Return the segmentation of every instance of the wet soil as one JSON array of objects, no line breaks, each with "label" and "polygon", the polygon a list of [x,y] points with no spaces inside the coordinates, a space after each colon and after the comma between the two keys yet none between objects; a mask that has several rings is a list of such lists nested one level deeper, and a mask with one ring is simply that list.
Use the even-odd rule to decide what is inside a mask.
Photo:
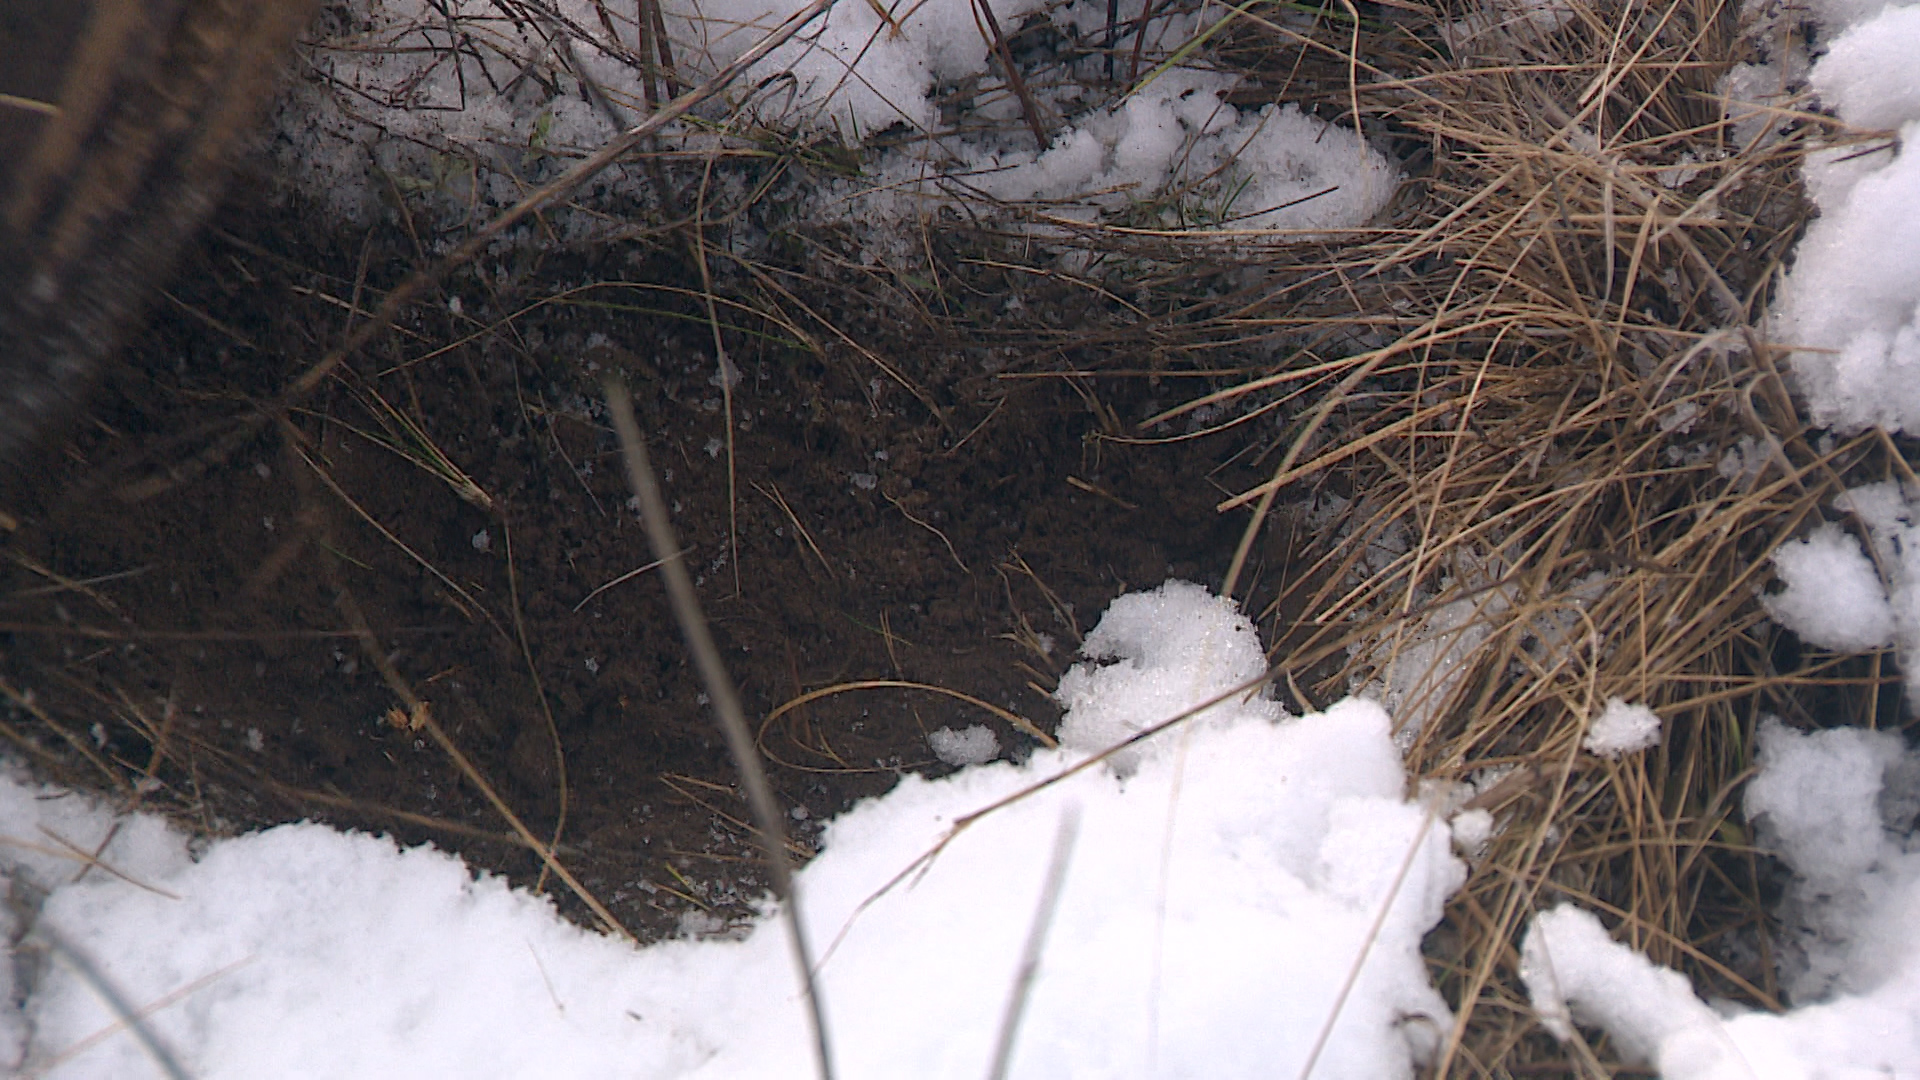
[{"label": "wet soil", "polygon": [[[725,388],[696,278],[669,247],[550,252],[524,245],[460,275],[278,420],[246,426],[419,260],[403,228],[329,235],[299,208],[245,195],[223,210],[81,421],[48,448],[38,474],[0,497],[0,709],[15,748],[43,772],[179,815],[211,835],[312,818],[457,850],[476,866],[534,884],[540,865],[445,750],[410,725],[395,680],[417,693],[451,741],[536,835],[560,834],[560,858],[619,919],[645,937],[737,918],[763,887],[734,774],[665,599],[598,395],[607,370],[626,376],[708,618],[745,700],[803,850],[817,839],[817,824],[910,771],[942,771],[926,741],[933,729],[987,724],[1011,757],[1037,744],[1001,718],[950,696],[898,687],[849,690],[763,720],[801,693],[864,680],[903,680],[965,692],[1051,730],[1058,716],[1047,693],[1107,601],[1174,576],[1218,586],[1246,518],[1213,509],[1252,474],[1221,466],[1245,435],[1145,447],[1097,440],[1188,392],[1176,381],[1100,375],[1101,357],[982,348],[814,270],[789,278],[792,294],[833,317],[844,337],[720,308],[735,384]],[[1043,275],[956,281],[985,327],[1008,300],[1097,324],[1083,288],[1048,294]],[[1284,537],[1256,552],[1274,580]]]}]

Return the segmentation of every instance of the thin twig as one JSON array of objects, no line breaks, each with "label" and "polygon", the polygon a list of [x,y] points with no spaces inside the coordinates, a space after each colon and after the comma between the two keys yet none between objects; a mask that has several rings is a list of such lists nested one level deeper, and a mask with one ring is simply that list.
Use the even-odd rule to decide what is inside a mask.
[{"label": "thin twig", "polygon": [[800,898],[787,856],[784,820],[757,753],[739,699],[708,628],[671,527],[633,411],[630,394],[617,374],[609,374],[603,387],[633,489],[640,501],[643,523],[661,567],[661,573],[677,618],[745,787],[756,822],[756,835],[788,923],[796,967],[805,987],[813,1029],[816,1063],[822,1080],[832,1080],[834,1073],[823,1003],[801,912]]},{"label": "thin twig", "polygon": [[[44,943],[51,952],[70,967],[107,1005],[119,1021],[112,1030],[128,1030],[161,1071],[172,1080],[187,1080],[189,1075],[172,1052],[145,1021],[149,1010],[137,1010],[87,954],[71,943],[60,933],[43,921],[36,921],[30,935]],[[195,990],[238,965],[229,965],[210,976],[194,982],[188,989]]]},{"label": "thin twig", "polygon": [[1052,919],[1057,909],[1079,824],[1078,808],[1070,803],[1063,807],[1047,872],[1002,1019],[988,1076],[989,1080],[1004,1080],[1010,1066],[1019,1028],[1037,973]]}]

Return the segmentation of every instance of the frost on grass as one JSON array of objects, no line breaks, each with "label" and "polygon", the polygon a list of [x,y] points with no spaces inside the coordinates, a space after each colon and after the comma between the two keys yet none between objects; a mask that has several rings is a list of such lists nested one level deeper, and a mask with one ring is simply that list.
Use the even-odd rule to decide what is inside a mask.
[{"label": "frost on grass", "polygon": [[1826,28],[1837,36],[1810,74],[1811,89],[1849,126],[1865,131],[1884,130],[1898,137],[1872,146],[1849,145],[1812,154],[1805,167],[1807,190],[1821,212],[1797,247],[1796,261],[1782,283],[1773,328],[1775,340],[1798,348],[1791,365],[1816,422],[1850,432],[1878,425],[1890,431],[1920,432],[1920,216],[1912,212],[1920,193],[1920,93],[1913,77],[1913,57],[1920,54],[1920,5],[1831,4],[1837,19]]},{"label": "frost on grass", "polygon": [[1466,12],[1462,18],[1446,24],[1442,27],[1443,38],[1455,53],[1493,52],[1503,47],[1509,38],[1540,39],[1557,32],[1573,20],[1577,13],[1575,6],[1567,0],[1487,0]]},{"label": "frost on grass", "polygon": [[1410,739],[1437,717],[1479,660],[1481,647],[1492,633],[1491,624],[1507,607],[1505,594],[1497,591],[1482,597],[1467,597],[1432,606],[1400,634],[1382,645],[1385,705],[1400,719],[1405,738]]},{"label": "frost on grass", "polygon": [[[1149,1070],[1211,1078],[1297,1076],[1324,1033],[1313,1075],[1321,1080],[1410,1078],[1453,1022],[1421,959],[1420,943],[1465,875],[1445,828],[1405,798],[1406,776],[1381,709],[1355,700],[1294,720],[1257,696],[1217,705],[1186,738],[1175,732],[1142,743],[1130,777],[1092,768],[977,820],[907,876],[961,817],[1022,791],[1083,758],[1082,750],[1037,751],[1026,764],[982,764],[937,781],[913,777],[828,824],[821,854],[799,874],[841,1077],[930,1080],[984,1076],[1062,815],[1076,811],[1081,825],[1011,1064],[1014,1077],[1136,1077]],[[148,1020],[196,1077],[472,1076],[727,1078],[774,1080],[812,1076],[808,1032],[782,922],[766,914],[740,940],[676,940],[641,949],[564,924],[550,904],[428,848],[402,850],[389,840],[301,824],[209,844],[199,858],[154,819],[132,818],[102,857],[124,876],[76,869],[19,843],[0,846],[0,866],[51,891],[40,917],[88,954],[136,1006],[190,988]],[[1231,603],[1181,583],[1118,601],[1088,645],[1119,663],[1080,674],[1067,721],[1081,732],[1132,729],[1261,671],[1260,642]],[[0,1016],[25,1065],[42,1066],[114,1020],[93,992],[57,965]],[[111,827],[107,814],[10,779],[0,785],[0,835],[32,840],[43,823],[90,851]],[[49,1076],[125,1079],[155,1075],[136,1044],[119,1034],[57,1065]]]},{"label": "frost on grass", "polygon": [[1598,756],[1613,759],[1658,745],[1662,725],[1657,715],[1644,705],[1632,704],[1616,697],[1609,698],[1601,715],[1593,720],[1582,743],[1584,749]]},{"label": "frost on grass", "polygon": [[1761,838],[1797,875],[1781,910],[1781,977],[1794,1009],[1782,1015],[1718,1012],[1696,998],[1685,979],[1612,940],[1595,916],[1568,905],[1537,915],[1522,946],[1522,974],[1540,1020],[1557,1038],[1571,1038],[1575,1022],[1605,1029],[1629,1060],[1653,1065],[1666,1080],[1743,1080],[1750,1077],[1905,1076],[1920,1074],[1920,849],[1915,845],[1914,814],[1920,807],[1920,758],[1890,734],[1842,728],[1802,735],[1771,720],[1760,728],[1757,775],[1748,788],[1745,807]]}]

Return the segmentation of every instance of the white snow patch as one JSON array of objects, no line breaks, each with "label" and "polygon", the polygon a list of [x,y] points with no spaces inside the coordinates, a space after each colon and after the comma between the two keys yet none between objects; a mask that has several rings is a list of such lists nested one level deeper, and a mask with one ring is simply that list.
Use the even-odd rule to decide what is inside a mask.
[{"label": "white snow patch", "polygon": [[1891,431],[1920,432],[1920,216],[1913,213],[1920,189],[1920,85],[1914,81],[1913,57],[1920,54],[1920,5],[1829,3],[1839,23],[1861,20],[1849,29],[1830,23],[1837,36],[1809,75],[1812,88],[1846,123],[1860,129],[1893,131],[1899,138],[1873,150],[1851,145],[1813,154],[1804,168],[1809,193],[1821,212],[1797,247],[1796,263],[1783,280],[1774,318],[1775,339],[1798,348],[1791,365],[1817,423],[1850,432],[1877,425]]},{"label": "white snow patch", "polygon": [[[1067,711],[1058,732],[1062,748],[1084,754],[1105,751],[1146,728],[1260,678],[1267,670],[1265,655],[1252,624],[1230,599],[1212,596],[1201,585],[1175,580],[1151,592],[1130,594],[1116,599],[1083,643],[1082,653],[1094,663],[1077,664],[1062,676],[1054,697]],[[1193,729],[1231,721],[1247,713],[1273,722],[1285,714],[1264,685],[1198,713],[1186,723]],[[1117,770],[1126,771],[1140,760],[1140,750],[1129,750],[1110,759]]]},{"label": "white snow patch", "polygon": [[1612,760],[1657,745],[1660,739],[1661,725],[1659,718],[1650,708],[1615,697],[1609,698],[1602,713],[1591,722],[1582,744],[1590,753]]},{"label": "white snow patch", "polygon": [[[1216,72],[1174,67],[1118,103],[1098,106],[1074,80],[1038,88],[1051,144],[1040,150],[1018,117],[1024,108],[996,82],[973,0],[937,0],[890,6],[842,2],[736,81],[737,94],[710,109],[739,109],[775,129],[861,148],[872,135],[900,124],[924,136],[910,149],[864,155],[861,180],[828,184],[806,213],[895,228],[960,195],[1067,203],[1058,212],[1082,218],[1164,204],[1158,219],[1168,227],[1323,232],[1363,227],[1383,209],[1401,180],[1398,170],[1360,136],[1286,106],[1244,112],[1223,100],[1236,79]],[[310,52],[311,71],[278,111],[276,151],[303,187],[349,221],[364,218],[392,191],[439,194],[451,206],[499,207],[636,121],[648,109],[631,19],[594,0],[550,0],[547,18],[508,19],[491,0],[356,0],[336,13]],[[805,4],[805,0],[668,0],[663,11],[681,78],[694,82],[732,61]],[[972,118],[1001,120],[1004,126],[961,137],[942,125],[934,90],[969,84],[978,89]],[[1056,24],[1105,30],[1105,0],[1071,0],[1050,12]],[[643,169],[598,177],[584,196],[648,197]],[[1170,49],[1201,28],[1197,13],[1160,13],[1150,33]],[[662,132],[662,139],[715,148],[726,139],[709,128],[682,123]],[[994,12],[1004,27],[1042,9],[1039,0],[995,0]]]},{"label": "white snow patch", "polygon": [[1496,834],[1496,821],[1491,811],[1483,809],[1471,809],[1459,812],[1450,819],[1450,825],[1456,849],[1465,857],[1473,861],[1483,858]]},{"label": "white snow patch", "polygon": [[1840,651],[1864,651],[1891,645],[1894,634],[1894,616],[1878,573],[1857,539],[1838,525],[1829,523],[1816,527],[1806,538],[1787,542],[1772,554],[1777,576],[1786,589],[1761,599],[1770,616],[1813,646]]},{"label": "white snow patch", "polygon": [[997,757],[1002,749],[993,731],[985,726],[976,724],[959,730],[944,727],[929,733],[929,744],[938,759],[946,764],[961,767],[983,764]]},{"label": "white snow patch", "polygon": [[1908,491],[1896,480],[1853,487],[1834,500],[1834,509],[1850,514],[1864,526],[1870,560],[1858,540],[1835,524],[1820,525],[1803,541],[1789,541],[1773,554],[1777,575],[1787,588],[1780,594],[1761,598],[1771,616],[1812,644],[1839,651],[1863,651],[1896,644],[1909,691],[1920,696],[1920,505],[1920,493]]},{"label": "white snow patch", "polygon": [[1782,915],[1785,926],[1783,980],[1796,1007],[1784,1015],[1717,1012],[1696,998],[1685,979],[1612,940],[1595,916],[1567,905],[1536,916],[1522,946],[1522,975],[1541,1021],[1560,1039],[1571,1038],[1575,1021],[1605,1028],[1628,1059],[1653,1065],[1666,1080],[1709,1080],[1920,1075],[1920,854],[1913,843],[1914,811],[1920,808],[1920,758],[1891,735],[1845,728],[1801,735],[1771,720],[1759,732],[1759,772],[1747,791],[1746,812],[1798,876]]},{"label": "white snow patch", "polygon": [[1714,1014],[1694,996],[1685,976],[1656,966],[1643,956],[1612,941],[1596,916],[1565,904],[1537,916],[1532,922],[1522,947],[1521,974],[1540,1021],[1557,1039],[1572,1039],[1575,1021],[1607,1029],[1629,1061],[1652,1062],[1665,1042],[1685,1032],[1717,1023]]},{"label": "white snow patch", "polygon": [[1911,844],[1915,811],[1920,809],[1920,760],[1907,752],[1898,736],[1846,727],[1805,734],[1770,720],[1759,732],[1759,774],[1746,791],[1746,811],[1759,827],[1759,837],[1796,871],[1796,881],[1781,908],[1780,972],[1789,996],[1800,1004],[1827,999],[1837,993],[1863,994],[1902,974],[1920,986],[1920,854]]},{"label": "white snow patch", "polygon": [[[1091,654],[1125,659],[1075,675],[1066,727],[1080,733],[1074,749],[1036,752],[1027,764],[982,764],[936,782],[914,777],[827,824],[821,854],[799,874],[811,936],[824,949],[821,974],[840,1076],[858,1078],[983,1076],[1063,813],[1078,813],[1079,833],[1012,1061],[1014,1077],[1135,1077],[1151,1061],[1208,1078],[1295,1076],[1325,1032],[1314,1076],[1365,1080],[1411,1076],[1452,1022],[1421,957],[1420,943],[1465,875],[1445,829],[1403,795],[1407,783],[1382,710],[1354,701],[1292,721],[1263,696],[1234,697],[1210,710],[1185,739],[1150,740],[1138,747],[1130,777],[1088,769],[977,820],[903,880],[960,818],[1062,773],[1104,732],[1126,732],[1262,670],[1259,640],[1231,604],[1189,584],[1120,599],[1088,642]],[[92,958],[127,999],[144,1005],[185,990],[147,1022],[196,1077],[473,1076],[775,1078],[812,1076],[806,1021],[781,922],[767,914],[738,939],[676,940],[640,949],[563,923],[549,904],[429,848],[402,850],[389,840],[301,824],[209,844],[198,859],[157,818],[128,817],[102,858],[126,876],[78,871],[47,846],[0,845],[0,866],[49,890],[40,918]],[[0,1016],[9,1062],[37,1068],[115,1021],[94,992],[57,964]],[[107,812],[11,778],[0,778],[0,833],[30,841],[46,826],[89,851],[113,825]],[[121,1033],[49,1069],[52,1077],[138,1078],[157,1073],[137,1045]]]},{"label": "white snow patch", "polygon": [[1060,135],[1045,152],[976,156],[970,165],[981,174],[969,182],[989,195],[1011,201],[1075,199],[1097,192],[1115,192],[1093,202],[1111,210],[1171,193],[1186,209],[1168,224],[1198,223],[1227,229],[1324,231],[1364,226],[1388,203],[1400,180],[1398,171],[1352,130],[1331,125],[1289,106],[1244,114],[1223,100],[1238,82],[1232,75],[1174,68],[1113,108],[1097,110]]}]

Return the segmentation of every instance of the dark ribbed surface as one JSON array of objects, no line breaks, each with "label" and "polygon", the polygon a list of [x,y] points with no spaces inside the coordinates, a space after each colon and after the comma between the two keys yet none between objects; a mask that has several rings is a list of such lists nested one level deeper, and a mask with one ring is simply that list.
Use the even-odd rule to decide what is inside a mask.
[{"label": "dark ribbed surface", "polygon": [[139,322],[180,248],[219,197],[228,156],[267,102],[286,46],[310,10],[309,0],[15,0],[0,19],[0,92],[21,100],[0,102],[0,337],[0,461],[14,460],[77,402],[103,360]]}]

